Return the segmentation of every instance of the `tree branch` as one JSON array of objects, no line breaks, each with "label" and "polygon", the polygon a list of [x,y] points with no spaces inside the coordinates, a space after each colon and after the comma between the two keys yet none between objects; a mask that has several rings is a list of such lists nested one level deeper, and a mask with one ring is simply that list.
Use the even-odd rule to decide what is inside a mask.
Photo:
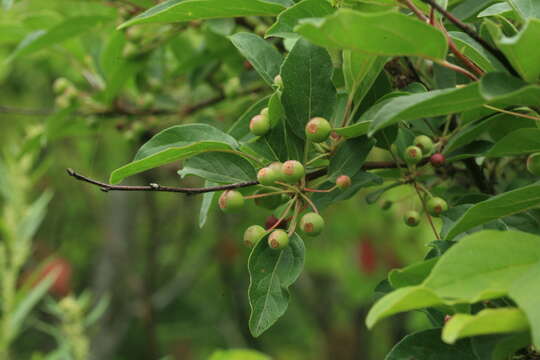
[{"label": "tree branch", "polygon": [[442,7],[434,0],[422,0],[423,2],[428,4],[447,19],[460,29],[471,37],[500,61],[511,74],[515,76],[519,76],[504,54],[498,49],[494,47],[485,40],[478,34],[474,28],[466,24]]},{"label": "tree branch", "polygon": [[[114,185],[95,180],[78,173],[72,169],[66,169],[68,174],[78,180],[84,182],[97,186],[104,192],[115,191],[136,191],[184,193],[188,195],[203,194],[201,193],[214,192],[243,188],[257,185],[260,183],[256,180],[224,185],[210,187],[196,188],[189,188],[162,186],[156,183],[151,183],[145,186]],[[376,161],[372,162],[367,162],[362,165],[362,170],[387,169],[397,168],[403,165],[390,161]],[[313,180],[325,175],[326,173],[326,169],[322,169],[306,175],[308,180]],[[420,164],[428,163],[426,158]]]}]

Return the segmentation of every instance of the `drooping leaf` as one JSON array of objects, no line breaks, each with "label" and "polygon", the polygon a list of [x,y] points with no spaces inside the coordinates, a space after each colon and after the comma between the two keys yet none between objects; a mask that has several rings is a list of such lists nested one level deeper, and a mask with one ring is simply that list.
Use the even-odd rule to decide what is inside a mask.
[{"label": "drooping leaf", "polygon": [[298,38],[299,35],[294,32],[294,28],[300,19],[323,17],[332,13],[334,9],[329,2],[317,0],[303,0],[285,10],[279,14],[276,21],[267,31],[265,37],[270,37],[272,36],[286,38]]},{"label": "drooping leaf", "polygon": [[392,287],[396,289],[408,286],[413,286],[421,284],[427,277],[438,260],[439,258],[435,257],[418,263],[413,264],[401,269],[394,269],[389,272],[388,279]]},{"label": "drooping leaf", "polygon": [[504,71],[504,67],[500,63],[493,55],[488,52],[478,43],[468,35],[462,32],[457,32],[451,31],[449,34],[459,50],[466,56],[468,57],[484,71]]},{"label": "drooping leaf", "polygon": [[458,339],[474,336],[509,333],[526,331],[530,327],[524,314],[520,309],[514,308],[499,308],[497,309],[485,309],[474,315],[464,314],[456,314],[445,324],[442,334],[442,340],[449,344],[455,344]]},{"label": "drooping leaf", "polygon": [[537,295],[540,290],[540,262],[538,262],[529,268],[529,270],[516,280],[510,288],[509,295],[524,312],[531,327],[532,337],[534,345],[537,346],[540,344],[540,310],[538,306],[538,299]]},{"label": "drooping leaf", "polygon": [[117,183],[129,176],[160,166],[206,152],[215,151],[227,152],[238,146],[235,139],[219,130],[209,125],[203,124],[189,124],[187,125],[180,125],[171,127],[157,134],[141,147],[135,156],[134,161],[112,172],[110,179],[110,183]]},{"label": "drooping leaf", "polygon": [[300,39],[296,44],[284,62],[281,71],[284,87],[281,100],[284,107],[287,120],[293,132],[301,138],[305,138],[305,126],[312,117],[320,116],[329,119],[332,115],[336,99],[336,91],[332,82],[332,76],[333,68],[331,59],[327,51],[304,40]]},{"label": "drooping leaf", "polygon": [[385,360],[411,360],[415,359],[422,360],[478,360],[473,351],[471,344],[469,340],[464,340],[452,345],[445,344],[441,339],[441,329],[424,330],[408,335],[397,344],[394,347],[386,357]]},{"label": "drooping leaf", "polygon": [[[325,18],[315,19],[305,19],[296,27],[295,31],[314,43],[324,47],[347,49],[383,56],[417,56],[441,59],[445,58],[447,50],[447,42],[442,32],[410,16],[392,11],[370,13],[356,11],[349,9],[341,9]],[[355,34],[355,36],[343,36],[343,34]],[[419,37],[423,41],[418,41]]]},{"label": "drooping leaf", "polygon": [[373,140],[366,137],[361,137],[359,138],[350,139],[341,144],[336,153],[331,159],[328,169],[329,180],[334,180],[341,175],[346,175],[352,177],[361,170],[361,168],[364,162],[375,143]]},{"label": "drooping leaf", "polygon": [[205,153],[192,157],[185,161],[183,168],[177,172],[182,176],[193,175],[198,176],[206,180],[217,183],[232,183],[249,181],[256,179],[256,173],[252,164],[245,159],[235,154],[213,152],[211,153]]},{"label": "drooping leaf", "polygon": [[233,44],[248,61],[252,64],[255,69],[267,84],[272,85],[275,76],[279,74],[280,67],[282,62],[282,56],[271,44],[253,33],[240,32],[229,37],[229,38]]},{"label": "drooping leaf", "polygon": [[475,354],[478,354],[479,359],[494,360],[507,360],[520,349],[527,347],[531,343],[529,331],[518,334],[492,335],[475,337],[471,339]]},{"label": "drooping leaf", "polygon": [[488,157],[492,157],[515,156],[537,152],[540,152],[540,129],[526,129],[519,129],[510,133],[500,140],[490,149],[486,155]]},{"label": "drooping leaf", "polygon": [[284,6],[275,1],[251,0],[229,0],[225,1],[221,0],[168,0],[153,7],[120,25],[119,29],[138,24],[149,23],[167,23],[182,22],[196,20],[218,18],[228,18],[248,16],[271,16],[278,15],[284,8]]},{"label": "drooping leaf", "polygon": [[288,306],[289,296],[288,288],[296,281],[302,270],[304,263],[304,245],[302,240],[297,234],[293,234],[290,239],[289,246],[279,251],[274,250],[269,247],[265,238],[256,245],[249,257],[248,266],[250,277],[249,297],[251,309],[251,314],[249,322],[249,327],[253,336],[258,337],[278,320],[285,312]]},{"label": "drooping leaf", "polygon": [[[201,206],[199,213],[199,227],[202,228],[206,223],[211,206],[215,197],[217,193],[215,192],[207,192],[202,195],[202,199]],[[208,181],[205,181],[204,186],[207,187],[216,186],[219,184]]]},{"label": "drooping leaf", "polygon": [[524,19],[530,18],[534,18],[539,19],[540,17],[540,2],[533,0],[507,0],[507,3]]},{"label": "drooping leaf", "polygon": [[466,231],[476,226],[484,224],[493,220],[532,209],[540,205],[540,184],[534,184],[523,187],[504,193],[500,194],[482,202],[476,204],[464,213],[462,217],[450,228],[446,237],[447,240],[452,239],[461,233]]},{"label": "drooping leaf", "polygon": [[349,94],[353,95],[353,100],[357,103],[362,101],[368,92],[383,69],[387,59],[386,57],[348,50],[343,51],[343,70],[346,87]]},{"label": "drooping leaf", "polygon": [[31,33],[23,39],[9,58],[8,61],[24,55],[28,55],[44,48],[57,44],[86,32],[98,24],[111,20],[111,18],[103,16],[81,16],[68,18],[66,21],[48,30],[39,30]]}]

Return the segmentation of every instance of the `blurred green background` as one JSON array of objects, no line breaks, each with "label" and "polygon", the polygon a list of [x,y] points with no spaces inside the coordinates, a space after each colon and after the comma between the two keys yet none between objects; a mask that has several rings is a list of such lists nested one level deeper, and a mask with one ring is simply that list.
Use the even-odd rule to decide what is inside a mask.
[{"label": "blurred green background", "polygon": [[[320,237],[306,240],[307,256],[305,272],[291,290],[290,309],[276,325],[258,339],[251,338],[247,325],[249,315],[247,259],[249,253],[240,240],[246,226],[264,222],[269,212],[252,205],[239,215],[224,215],[213,207],[203,228],[198,227],[201,197],[162,193],[107,193],[67,176],[66,167],[97,179],[106,180],[111,171],[130,161],[137,150],[152,134],[176,123],[203,122],[225,129],[268,90],[260,89],[261,81],[223,36],[229,28],[266,26],[266,19],[247,19],[247,25],[224,22],[197,23],[181,29],[170,26],[145,26],[141,34],[127,34],[116,56],[127,75],[111,79],[104,75],[103,55],[118,35],[114,27],[136,7],[130,2],[113,1],[21,0],[8,5],[6,0],[0,15],[0,147],[5,178],[33,184],[24,192],[30,202],[49,189],[53,194],[45,218],[32,241],[32,250],[20,274],[21,278],[54,260],[63,271],[62,283],[55,283],[46,298],[37,306],[11,348],[14,359],[45,358],[60,345],[51,328],[60,327],[61,321],[44,310],[49,302],[57,302],[67,294],[91,294],[91,307],[106,299],[106,309],[84,332],[92,359],[208,359],[217,349],[254,349],[277,359],[297,360],[340,359],[380,360],[407,331],[429,327],[428,319],[421,312],[397,316],[368,331],[364,324],[365,315],[376,297],[375,288],[389,270],[422,259],[433,236],[425,222],[415,229],[404,226],[401,215],[414,204],[407,189],[397,188],[385,194],[377,204],[366,205],[365,191],[350,200],[324,210],[328,226]],[[50,29],[74,17],[100,14],[106,18],[88,30],[37,50],[11,58],[20,42],[33,32]],[[203,182],[193,177],[182,179],[175,173],[182,165],[175,164],[131,178],[129,184],[159,183],[163,185],[202,186]],[[54,81],[61,77],[69,79],[78,93],[66,105],[53,90]],[[193,111],[193,105],[219,98],[210,106]],[[397,201],[388,211],[380,208],[385,199]],[[133,56],[129,47],[146,50]],[[24,161],[28,156],[31,166],[25,168]],[[9,207],[5,196],[0,205]]]}]

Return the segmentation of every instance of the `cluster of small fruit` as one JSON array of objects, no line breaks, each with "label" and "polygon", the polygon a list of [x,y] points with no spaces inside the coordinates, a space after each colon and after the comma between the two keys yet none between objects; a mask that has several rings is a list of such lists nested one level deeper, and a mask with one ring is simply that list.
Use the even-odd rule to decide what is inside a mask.
[{"label": "cluster of small fruit", "polygon": [[[325,222],[310,198],[310,194],[316,192],[328,192],[349,187],[351,183],[350,176],[342,175],[337,178],[335,186],[325,190],[307,188],[306,171],[304,164],[297,160],[288,160],[284,162],[274,162],[260,169],[257,174],[257,180],[262,188],[253,195],[245,196],[236,190],[227,190],[222,193],[218,202],[220,208],[225,212],[236,211],[243,207],[246,199],[254,199],[256,204],[269,209],[275,209],[283,204],[284,208],[279,218],[267,230],[259,225],[253,225],[247,228],[244,234],[244,243],[249,247],[253,247],[262,239],[268,235],[268,247],[278,250],[285,248],[289,243],[289,237],[295,232],[299,215],[309,206],[313,210],[304,214],[299,221],[299,227],[304,234],[311,236],[319,235],[323,230]],[[331,125],[325,118],[315,117],[308,122],[305,128],[306,137],[309,142],[321,143],[329,139],[332,129]],[[270,130],[271,126],[268,116],[268,108],[264,108],[260,113],[252,118],[249,126],[252,133],[258,136],[263,136]],[[282,225],[288,223],[288,231],[278,228]],[[292,210],[291,218],[287,217]]]},{"label": "cluster of small fruit", "polygon": [[[443,166],[446,161],[444,155],[439,152],[435,152],[437,146],[433,143],[432,139],[425,135],[420,135],[414,138],[413,145],[406,148],[403,157],[406,163],[410,166],[414,167],[429,156],[429,161],[432,166],[436,168]],[[421,201],[425,202],[425,209],[430,216],[439,217],[448,210],[448,204],[443,198],[431,196],[426,190],[427,199],[421,199]],[[420,222],[420,215],[418,211],[414,210],[409,210],[404,215],[404,221],[406,225],[413,227],[417,226]]]}]

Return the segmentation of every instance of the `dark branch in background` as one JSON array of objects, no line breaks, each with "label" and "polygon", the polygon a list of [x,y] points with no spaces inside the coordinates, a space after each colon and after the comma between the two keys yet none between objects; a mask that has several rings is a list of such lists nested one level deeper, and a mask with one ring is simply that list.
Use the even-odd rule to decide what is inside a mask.
[{"label": "dark branch in background", "polygon": [[519,77],[518,73],[516,71],[502,52],[490,44],[479,35],[474,28],[466,24],[449,12],[442,7],[434,0],[422,0],[423,2],[428,4],[447,19],[460,29],[471,37],[500,61],[507,69],[512,75]]},{"label": "dark branch in background", "polygon": [[[165,192],[182,193],[190,195],[198,194],[243,188],[258,185],[258,181],[252,181],[202,188],[187,188],[164,186],[154,183],[144,186],[114,185],[95,180],[80,174],[71,169],[67,169],[67,174],[80,181],[86,182],[98,186],[103,192],[116,191],[146,191]],[[362,170],[389,169],[398,168],[398,166],[404,166],[404,164],[400,164],[390,161],[375,161],[373,162],[367,162],[362,166]],[[326,173],[326,169],[313,172],[307,175],[307,180],[313,180],[325,175]],[[428,160],[424,159],[419,165],[425,164]]]}]

